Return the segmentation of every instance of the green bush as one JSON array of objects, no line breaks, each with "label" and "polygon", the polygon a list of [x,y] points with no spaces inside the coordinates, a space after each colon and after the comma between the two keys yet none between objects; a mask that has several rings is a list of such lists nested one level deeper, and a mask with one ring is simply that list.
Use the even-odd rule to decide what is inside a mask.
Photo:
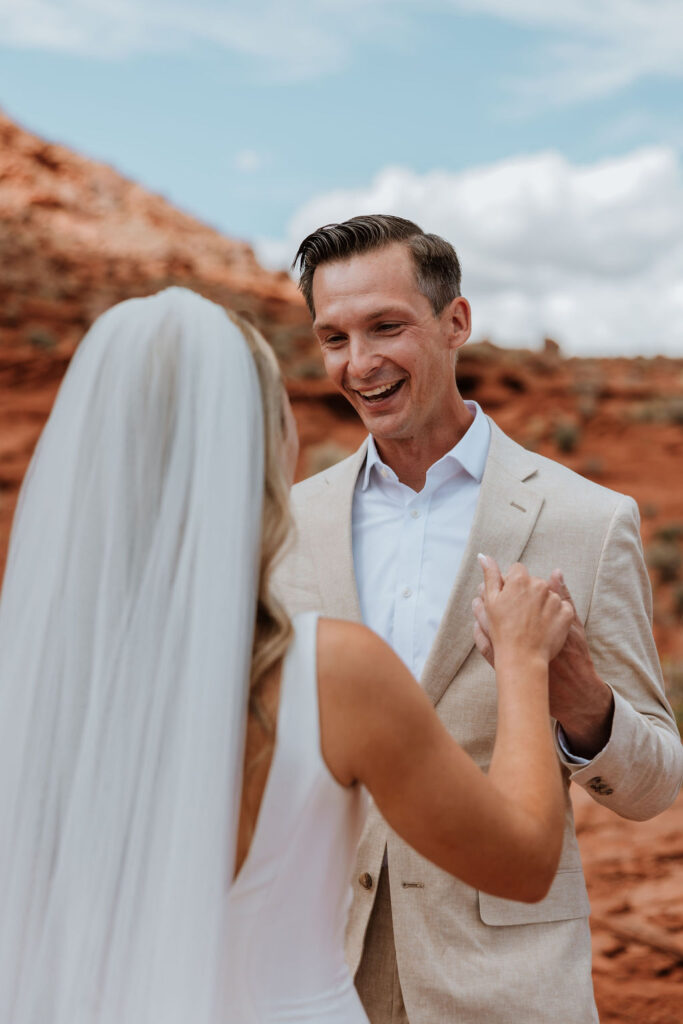
[{"label": "green bush", "polygon": [[581,435],[581,430],[579,425],[569,420],[559,420],[555,425],[553,432],[553,439],[558,450],[566,454],[574,451],[580,443]]},{"label": "green bush", "polygon": [[662,658],[662,667],[666,692],[674,712],[679,729],[683,734],[683,659]]},{"label": "green bush", "polygon": [[683,523],[679,522],[672,522],[663,525],[656,530],[654,534],[655,539],[666,543],[677,542],[683,538]]},{"label": "green bush", "polygon": [[581,474],[591,479],[598,479],[604,476],[605,470],[605,464],[603,459],[598,456],[592,456],[585,459],[580,468]]},{"label": "green bush", "polygon": [[313,475],[331,467],[351,454],[350,450],[334,441],[326,441],[312,447],[307,454],[306,467],[307,475]]},{"label": "green bush", "polygon": [[648,547],[646,551],[646,558],[648,566],[657,573],[661,582],[672,582],[678,578],[683,558],[679,546],[675,541],[655,540]]},{"label": "green bush", "polygon": [[29,343],[36,348],[47,351],[53,349],[57,343],[55,336],[48,330],[44,328],[37,327],[29,330],[27,336]]},{"label": "green bush", "polygon": [[670,423],[683,425],[683,396],[675,395],[669,395],[655,398],[632,406],[629,411],[630,418],[636,422],[659,423]]}]

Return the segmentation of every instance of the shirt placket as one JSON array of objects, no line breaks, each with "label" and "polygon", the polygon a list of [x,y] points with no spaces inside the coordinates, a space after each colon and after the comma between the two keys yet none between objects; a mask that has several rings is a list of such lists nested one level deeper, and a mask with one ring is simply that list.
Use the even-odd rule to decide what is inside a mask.
[{"label": "shirt placket", "polygon": [[422,493],[405,502],[399,536],[398,553],[398,568],[397,572],[393,630],[394,648],[407,666],[415,675],[418,653],[416,626],[418,619],[418,605],[425,533],[426,513],[428,499]]}]

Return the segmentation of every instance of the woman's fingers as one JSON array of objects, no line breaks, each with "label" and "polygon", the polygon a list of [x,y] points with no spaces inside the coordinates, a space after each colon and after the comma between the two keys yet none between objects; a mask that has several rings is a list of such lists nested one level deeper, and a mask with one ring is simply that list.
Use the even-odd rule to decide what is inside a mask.
[{"label": "woman's fingers", "polygon": [[484,658],[493,666],[494,662],[494,653],[493,646],[487,633],[483,631],[478,621],[475,620],[473,631],[474,640],[476,646]]},{"label": "woman's fingers", "polygon": [[481,554],[477,556],[483,571],[485,592],[487,600],[491,600],[503,588],[503,579],[499,568],[495,560],[489,556]]},{"label": "woman's fingers", "polygon": [[548,581],[530,575],[526,567],[520,563],[513,564],[504,579],[496,562],[491,556],[479,555],[484,579],[472,604],[475,621],[474,626],[475,643],[482,654],[493,664],[494,650],[502,643],[518,644],[522,642],[528,647],[537,647],[551,658],[561,651],[576,615],[570,595],[560,571],[555,569]]},{"label": "woman's fingers", "polygon": [[473,601],[472,606],[473,612],[476,620],[484,633],[488,634],[490,631],[490,624],[488,614],[483,600],[478,597]]}]

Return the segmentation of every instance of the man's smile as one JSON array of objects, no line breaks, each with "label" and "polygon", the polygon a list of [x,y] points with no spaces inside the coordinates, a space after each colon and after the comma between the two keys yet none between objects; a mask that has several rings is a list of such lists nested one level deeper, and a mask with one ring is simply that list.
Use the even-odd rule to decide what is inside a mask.
[{"label": "man's smile", "polygon": [[380,384],[372,388],[365,389],[351,388],[349,389],[359,396],[363,403],[370,405],[376,405],[384,403],[394,396],[401,388],[405,382],[405,378],[392,383]]}]

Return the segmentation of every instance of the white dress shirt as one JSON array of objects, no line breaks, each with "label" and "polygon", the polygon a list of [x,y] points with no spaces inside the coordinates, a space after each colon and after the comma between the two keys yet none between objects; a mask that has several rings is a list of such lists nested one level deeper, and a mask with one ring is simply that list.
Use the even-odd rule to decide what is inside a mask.
[{"label": "white dress shirt", "polygon": [[456,578],[471,528],[490,442],[490,426],[477,403],[467,402],[474,418],[466,433],[451,450],[429,468],[423,489],[418,493],[399,481],[394,471],[383,463],[371,435],[364,468],[359,475],[353,499],[352,520],[353,559],[363,622],[380,635],[397,653],[415,676],[419,678],[434,640]]},{"label": "white dress shirt", "polygon": [[[466,432],[453,448],[428,469],[423,489],[418,493],[398,480],[396,473],[381,461],[372,435],[369,439],[365,464],[356,484],[352,509],[352,540],[354,567],[363,622],[382,637],[393,648],[417,679],[421,676],[455,581],[472,525],[490,443],[490,426],[477,402],[465,402],[474,419]],[[590,762],[570,752],[566,738],[560,726],[557,735],[564,756],[578,765]]]}]

